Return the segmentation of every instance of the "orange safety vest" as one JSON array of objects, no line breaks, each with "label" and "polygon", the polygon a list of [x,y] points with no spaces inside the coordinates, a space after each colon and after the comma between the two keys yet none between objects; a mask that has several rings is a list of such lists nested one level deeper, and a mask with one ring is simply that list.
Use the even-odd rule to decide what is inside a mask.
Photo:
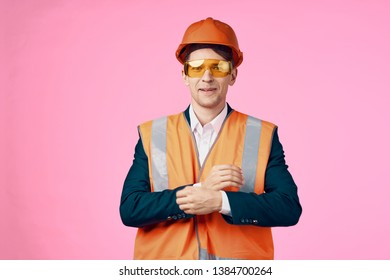
[{"label": "orange safety vest", "polygon": [[[214,165],[231,164],[241,167],[244,173],[245,185],[240,188],[228,187],[224,191],[240,191],[259,194],[264,193],[264,184],[265,172],[269,157],[275,125],[238,112],[233,110],[227,117],[202,167],[199,164],[197,148],[190,126],[187,121],[184,113],[169,116],[147,122],[139,126],[143,146],[148,158],[150,182],[152,192],[174,189],[179,186],[195,184],[204,180]],[[207,215],[198,215],[193,218],[173,220],[173,219],[138,229],[135,244],[134,259],[274,259],[274,252],[271,228],[252,225],[235,225],[227,223],[220,213],[215,212]]]}]

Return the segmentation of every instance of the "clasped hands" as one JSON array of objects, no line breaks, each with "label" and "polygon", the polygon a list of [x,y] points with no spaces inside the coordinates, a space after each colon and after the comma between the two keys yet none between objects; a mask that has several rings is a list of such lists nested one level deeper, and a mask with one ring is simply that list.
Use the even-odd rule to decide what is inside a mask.
[{"label": "clasped hands", "polygon": [[205,180],[201,183],[201,187],[188,186],[176,193],[176,201],[179,206],[179,208],[187,214],[202,215],[220,211],[222,207],[222,196],[220,191],[226,187],[241,187],[244,183],[244,178],[242,170],[240,167],[228,164],[226,165],[214,165]]}]

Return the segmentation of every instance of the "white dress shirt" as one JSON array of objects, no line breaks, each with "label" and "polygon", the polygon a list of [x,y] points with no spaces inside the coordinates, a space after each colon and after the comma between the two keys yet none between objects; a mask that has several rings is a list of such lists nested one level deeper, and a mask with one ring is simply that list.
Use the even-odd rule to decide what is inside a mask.
[{"label": "white dress shirt", "polygon": [[[199,155],[199,161],[202,167],[204,161],[216,139],[224,121],[226,117],[227,113],[227,105],[225,102],[225,106],[219,115],[215,117],[212,121],[202,126],[197,117],[193,109],[192,105],[190,105],[189,112],[191,127],[192,132],[196,141],[196,143]],[[224,191],[220,191],[222,196],[222,207],[220,213],[227,215],[231,215],[231,210],[228,198]],[[200,187],[202,183],[197,183],[193,185],[196,187]]]}]

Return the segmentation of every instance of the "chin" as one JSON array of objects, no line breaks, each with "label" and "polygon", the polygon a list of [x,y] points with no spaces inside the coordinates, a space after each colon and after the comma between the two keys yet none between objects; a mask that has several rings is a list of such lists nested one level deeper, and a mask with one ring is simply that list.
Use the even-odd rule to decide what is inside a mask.
[{"label": "chin", "polygon": [[216,108],[219,106],[220,106],[221,102],[217,101],[213,101],[215,102],[200,102],[199,105],[205,108],[211,109]]}]

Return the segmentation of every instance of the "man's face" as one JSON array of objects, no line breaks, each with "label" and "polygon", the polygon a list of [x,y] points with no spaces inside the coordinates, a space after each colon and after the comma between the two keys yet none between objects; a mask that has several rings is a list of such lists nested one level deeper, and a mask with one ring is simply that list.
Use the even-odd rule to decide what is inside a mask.
[{"label": "man's face", "polygon": [[[229,85],[233,85],[235,81],[237,72],[234,68],[231,74],[224,77],[214,77],[208,68],[204,73],[202,77],[188,77],[183,73],[184,82],[189,87],[192,97],[191,102],[195,109],[201,107],[209,109],[218,109],[222,110],[226,101],[226,97]],[[224,60],[224,58],[209,48],[192,51],[190,55],[188,61],[203,59],[211,59]]]}]

